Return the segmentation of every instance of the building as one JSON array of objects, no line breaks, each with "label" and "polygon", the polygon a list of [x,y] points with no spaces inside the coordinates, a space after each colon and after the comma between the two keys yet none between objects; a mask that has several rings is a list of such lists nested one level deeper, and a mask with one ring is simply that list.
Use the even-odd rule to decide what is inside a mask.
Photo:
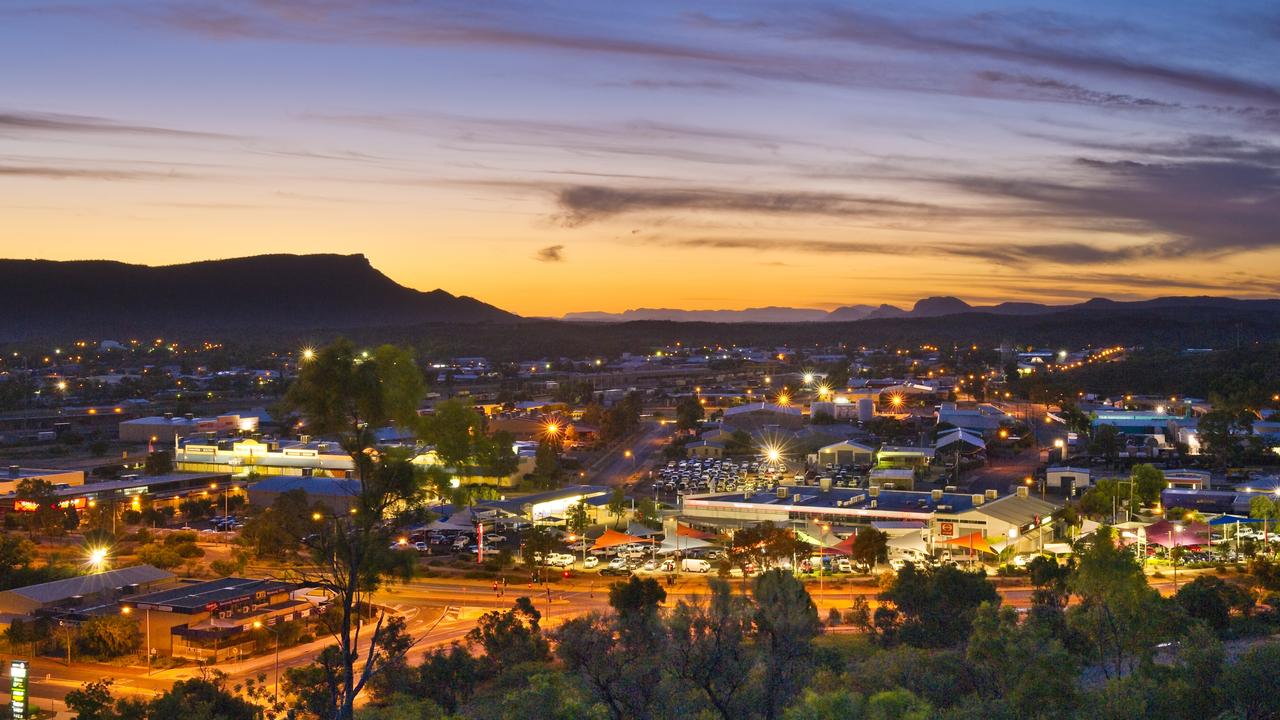
[{"label": "building", "polygon": [[814,462],[819,465],[848,466],[861,466],[868,467],[873,464],[876,449],[870,445],[850,440],[845,440],[819,448]]},{"label": "building", "polygon": [[914,489],[916,472],[913,468],[883,467],[871,468],[868,478],[868,484],[872,487],[883,487],[893,489],[904,489],[909,490]]},{"label": "building", "polygon": [[1053,525],[1052,514],[1056,508],[1051,503],[1030,496],[1028,487],[1018,486],[1013,494],[997,497],[995,491],[973,496],[972,507],[960,513],[937,513],[931,522],[930,531],[935,546],[945,539],[952,539],[978,533],[990,543],[1012,544],[1015,553],[1034,552],[1053,540]]},{"label": "building", "polygon": [[44,481],[56,486],[70,487],[84,484],[86,474],[80,470],[66,470],[23,468],[17,465],[9,465],[6,470],[0,473],[0,495],[14,493],[19,485],[23,480]]},{"label": "building", "polygon": [[308,597],[309,587],[280,581],[228,577],[217,580],[189,583],[177,587],[131,597],[119,604],[121,612],[135,616],[147,637],[148,645],[156,654],[214,662],[234,660],[254,653],[257,640],[252,632],[257,628],[274,626],[307,618],[317,613],[321,604]]},{"label": "building", "polygon": [[120,441],[145,443],[156,442],[167,444],[173,443],[176,439],[198,434],[230,435],[257,432],[259,425],[259,417],[252,415],[229,414],[212,417],[195,417],[194,415],[176,416],[170,412],[162,416],[145,417],[122,421],[117,428]]},{"label": "building", "polygon": [[881,446],[877,454],[877,462],[880,467],[915,468],[928,466],[936,454],[933,447]]},{"label": "building", "polygon": [[1184,469],[1166,470],[1163,473],[1169,488],[1175,488],[1197,490],[1206,490],[1211,488],[1211,473],[1207,471]]},{"label": "building", "polygon": [[725,452],[725,445],[721,443],[707,440],[702,440],[690,443],[684,446],[687,457],[694,458],[707,458],[718,459],[723,457]]},{"label": "building", "polygon": [[353,461],[338,442],[306,439],[302,441],[268,442],[252,439],[206,441],[201,437],[181,443],[174,455],[175,467],[183,471],[224,473],[241,476],[302,476],[306,475],[346,477],[353,471]]},{"label": "building", "polygon": [[723,529],[733,529],[770,521],[783,526],[793,523],[819,523],[849,530],[876,522],[893,521],[915,521],[927,523],[939,512],[961,512],[973,506],[975,496],[941,491],[923,492],[872,487],[867,489],[834,487],[783,487],[774,490],[750,493],[730,492],[711,493],[684,496],[681,509],[681,519],[689,523]]},{"label": "building", "polygon": [[255,507],[263,508],[271,506],[280,495],[299,489],[305,491],[310,502],[323,504],[332,514],[345,514],[357,507],[360,490],[360,482],[354,479],[310,476],[272,476],[252,484],[247,488],[249,503]]},{"label": "building", "polygon": [[988,434],[996,431],[1002,426],[1010,426],[1015,424],[1015,418],[992,404],[984,403],[971,408],[959,408],[955,402],[943,402],[935,414],[939,425],[946,424],[982,435]]},{"label": "building", "polygon": [[736,429],[749,429],[762,427],[768,425],[774,425],[790,429],[799,428],[805,424],[802,410],[798,407],[764,402],[755,402],[724,409],[723,420],[724,425]]},{"label": "building", "polygon": [[476,503],[475,508],[491,510],[503,515],[537,521],[552,517],[564,518],[570,507],[584,501],[605,497],[610,493],[610,488],[604,486],[588,485],[568,485],[559,489],[496,500],[480,501]]},{"label": "building", "polygon": [[1073,497],[1077,493],[1092,486],[1091,471],[1087,468],[1077,468],[1066,466],[1055,466],[1046,469],[1045,480],[1045,487],[1060,490],[1066,497]]},{"label": "building", "polygon": [[7,590],[0,592],[0,622],[8,623],[15,619],[28,619],[40,614],[73,613],[97,606],[112,604],[119,598],[149,591],[173,580],[175,574],[149,565],[137,565]]},{"label": "building", "polygon": [[[216,501],[225,493],[235,494],[243,490],[228,474],[208,473],[170,473],[156,476],[127,475],[115,480],[55,487],[54,495],[59,506],[80,510],[100,504],[114,504],[118,507],[139,510],[144,497],[153,505],[167,502],[176,510],[182,500],[194,497],[206,497]],[[17,499],[14,493],[0,494],[0,514],[8,512],[32,512],[38,508],[32,502]]]}]

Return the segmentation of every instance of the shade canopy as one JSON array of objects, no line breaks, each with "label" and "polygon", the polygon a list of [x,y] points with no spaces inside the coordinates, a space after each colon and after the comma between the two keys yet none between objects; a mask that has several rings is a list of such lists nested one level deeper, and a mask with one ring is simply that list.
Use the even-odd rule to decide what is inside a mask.
[{"label": "shade canopy", "polygon": [[670,554],[679,551],[686,551],[714,547],[714,544],[705,540],[697,538],[691,538],[679,537],[677,538],[667,538],[662,542],[657,551],[660,554]]},{"label": "shade canopy", "polygon": [[895,549],[920,553],[927,552],[927,545],[925,541],[921,530],[917,530],[889,538],[886,542],[887,547]]},{"label": "shade canopy", "polygon": [[1255,524],[1261,524],[1267,521],[1263,519],[1229,515],[1225,515],[1212,519],[1207,523],[1211,526],[1232,525],[1237,523],[1246,524],[1254,523]]},{"label": "shade canopy", "polygon": [[1146,543],[1169,547],[1182,547],[1194,545],[1207,545],[1210,541],[1209,525],[1202,523],[1195,522],[1185,523],[1176,523],[1163,519],[1144,528]]},{"label": "shade canopy", "polygon": [[643,538],[663,533],[661,530],[655,530],[649,527],[639,523],[632,522],[628,524],[626,533],[633,536]]},{"label": "shade canopy", "polygon": [[681,524],[677,524],[676,534],[681,537],[694,538],[705,540],[715,539],[716,535],[698,530],[689,526]]},{"label": "shade canopy", "polygon": [[593,542],[592,549],[602,549],[636,543],[652,543],[651,539],[636,536],[609,529]]},{"label": "shade canopy", "polygon": [[974,532],[966,535],[941,541],[941,544],[964,547],[976,552],[993,553],[994,551],[991,546],[981,532]]}]

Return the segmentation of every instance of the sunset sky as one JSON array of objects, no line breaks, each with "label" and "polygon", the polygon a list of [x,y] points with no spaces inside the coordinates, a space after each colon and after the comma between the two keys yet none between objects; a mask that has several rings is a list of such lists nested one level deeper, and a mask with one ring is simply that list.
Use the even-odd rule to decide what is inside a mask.
[{"label": "sunset sky", "polygon": [[1067,302],[1098,296],[1126,299],[1174,294],[1280,295],[1280,7],[1273,2],[933,2],[413,2],[409,0],[0,0],[0,254],[7,257],[98,258],[157,264],[275,252],[360,252],[403,285],[467,294],[527,316],[642,307],[728,308],[781,305],[829,308],[854,303],[906,303],[926,295],[953,294],[975,303],[1014,299]]}]

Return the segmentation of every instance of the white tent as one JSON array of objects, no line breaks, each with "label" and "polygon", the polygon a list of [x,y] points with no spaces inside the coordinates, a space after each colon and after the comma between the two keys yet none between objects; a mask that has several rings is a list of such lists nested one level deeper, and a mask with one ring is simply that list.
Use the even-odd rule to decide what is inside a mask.
[{"label": "white tent", "polygon": [[935,449],[941,449],[957,442],[962,442],[976,448],[985,449],[985,442],[981,436],[962,428],[952,428],[940,433],[935,443]]},{"label": "white tent", "polygon": [[891,549],[923,553],[927,552],[927,546],[924,540],[922,530],[918,530],[894,537],[890,537],[886,542],[886,546]]},{"label": "white tent", "polygon": [[663,530],[655,530],[639,523],[632,522],[627,525],[626,534],[638,537],[647,537],[662,534]]}]

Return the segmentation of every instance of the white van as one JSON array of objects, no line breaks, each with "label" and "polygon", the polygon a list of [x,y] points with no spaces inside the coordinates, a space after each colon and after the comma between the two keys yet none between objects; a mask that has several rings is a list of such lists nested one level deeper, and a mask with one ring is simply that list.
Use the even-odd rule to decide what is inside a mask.
[{"label": "white van", "polygon": [[711,564],[706,560],[698,558],[684,558],[681,562],[681,570],[686,572],[707,573],[711,571]]}]

